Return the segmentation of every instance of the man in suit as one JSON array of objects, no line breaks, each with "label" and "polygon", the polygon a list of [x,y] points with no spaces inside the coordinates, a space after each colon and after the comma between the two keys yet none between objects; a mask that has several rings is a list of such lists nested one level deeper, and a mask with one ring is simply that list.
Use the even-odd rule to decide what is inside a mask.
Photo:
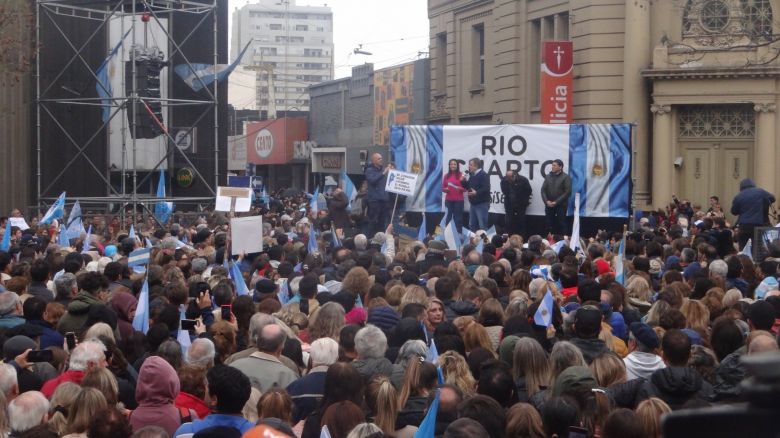
[{"label": "man in suit", "polygon": [[490,180],[486,172],[482,169],[483,165],[483,161],[478,158],[472,158],[468,164],[470,178],[467,180],[463,179],[463,186],[468,190],[467,193],[470,203],[469,226],[472,230],[486,230],[488,226],[488,213],[491,201]]}]

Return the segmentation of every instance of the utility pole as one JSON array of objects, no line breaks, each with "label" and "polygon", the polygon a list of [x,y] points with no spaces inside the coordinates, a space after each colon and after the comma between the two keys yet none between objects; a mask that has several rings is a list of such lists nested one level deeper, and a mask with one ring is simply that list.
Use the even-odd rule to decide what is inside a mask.
[{"label": "utility pole", "polygon": [[[273,77],[274,67],[270,63],[262,63],[258,65],[244,66],[244,69],[257,72],[262,71],[266,72],[267,76],[268,96],[268,119],[276,119],[275,88]],[[259,108],[261,108],[261,102],[257,102]],[[258,82],[258,78],[256,76],[256,83]]]}]

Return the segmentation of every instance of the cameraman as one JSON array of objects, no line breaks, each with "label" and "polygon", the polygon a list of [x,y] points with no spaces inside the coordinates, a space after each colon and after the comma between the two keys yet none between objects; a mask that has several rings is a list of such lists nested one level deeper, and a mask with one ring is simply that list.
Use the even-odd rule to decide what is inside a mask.
[{"label": "cameraman", "polygon": [[755,226],[764,226],[769,224],[768,215],[769,206],[775,202],[775,197],[770,193],[763,189],[757,187],[752,179],[746,178],[741,181],[740,186],[740,191],[734,198],[731,209],[732,214],[738,216],[737,225],[739,230],[738,235],[738,246],[741,251],[747,242],[752,237]]}]

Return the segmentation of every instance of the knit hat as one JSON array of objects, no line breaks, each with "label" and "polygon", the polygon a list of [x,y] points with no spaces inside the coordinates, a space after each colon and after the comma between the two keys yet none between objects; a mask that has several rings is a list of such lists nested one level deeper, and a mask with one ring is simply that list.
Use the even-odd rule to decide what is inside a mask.
[{"label": "knit hat", "polygon": [[590,391],[598,386],[597,382],[589,368],[582,366],[573,366],[564,370],[555,381],[552,392],[553,396],[574,395]]},{"label": "knit hat", "polygon": [[18,335],[10,338],[3,345],[3,356],[6,361],[11,361],[15,359],[15,357],[21,354],[28,349],[36,349],[37,347],[35,342],[27,336]]},{"label": "knit hat", "polygon": [[373,308],[372,308],[367,317],[367,323],[377,326],[386,333],[394,329],[400,320],[400,317],[396,311],[390,306],[378,306]]},{"label": "knit hat", "polygon": [[272,280],[265,278],[261,278],[255,285],[255,290],[253,295],[253,299],[255,302],[259,302],[267,298],[274,297],[277,291],[277,286]]},{"label": "knit hat", "polygon": [[353,307],[345,316],[345,323],[349,325],[357,325],[361,326],[365,324],[367,318],[367,314],[364,308],[360,307]]},{"label": "knit hat", "polygon": [[442,254],[449,248],[445,241],[433,240],[428,243],[428,252],[435,254]]},{"label": "knit hat", "polygon": [[504,338],[501,342],[499,348],[499,357],[502,361],[507,363],[510,367],[513,366],[513,355],[515,346],[520,338],[517,336],[512,335]]},{"label": "knit hat", "polygon": [[656,332],[647,324],[639,322],[634,322],[628,327],[631,333],[637,341],[648,348],[655,349],[659,347],[660,343]]}]

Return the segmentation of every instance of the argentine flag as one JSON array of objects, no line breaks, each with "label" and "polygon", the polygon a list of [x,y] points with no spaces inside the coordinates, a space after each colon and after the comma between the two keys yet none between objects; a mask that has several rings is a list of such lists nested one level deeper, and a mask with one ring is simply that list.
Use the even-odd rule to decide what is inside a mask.
[{"label": "argentine flag", "polygon": [[[590,217],[628,217],[629,213],[631,180],[631,127],[627,124],[590,124],[584,125],[569,125],[569,172],[572,182],[572,193],[580,193],[582,198],[580,204],[580,215]],[[573,215],[575,206],[573,196],[569,201],[568,215]]]},{"label": "argentine flag", "polygon": [[624,235],[620,242],[617,253],[615,257],[615,262],[614,266],[616,278],[616,282],[622,285],[626,284],[625,283],[624,263],[625,253],[625,241],[626,237]]},{"label": "argentine flag", "polygon": [[548,288],[534,316],[534,323],[539,326],[545,327],[549,327],[552,322],[552,314],[553,310],[554,302],[550,289]]},{"label": "argentine flag", "polygon": [[309,225],[309,232],[308,245],[307,249],[310,254],[319,252],[318,246],[317,239],[313,223]]},{"label": "argentine flag", "polygon": [[227,78],[238,65],[253,41],[250,40],[233,63],[229,64],[216,64],[218,65],[197,63],[189,64],[181,64],[174,67],[174,72],[192,89],[197,92],[211,84],[215,81],[220,82]]},{"label": "argentine flag", "polygon": [[347,174],[346,169],[342,169],[341,174],[342,188],[346,195],[348,200],[348,204],[347,208],[350,212],[352,208],[352,203],[357,195],[357,191],[354,184]]},{"label": "argentine flag", "polygon": [[155,204],[155,209],[154,213],[157,220],[162,224],[166,224],[173,210],[173,203],[162,201],[166,196],[165,171],[161,167],[160,172],[160,178],[158,182],[157,193],[157,198],[162,200]]},{"label": "argentine flag", "polygon": [[455,249],[459,257],[461,254],[461,242],[460,233],[458,233],[453,221],[450,221],[447,225],[444,231],[444,237],[445,241],[450,249]]},{"label": "argentine flag", "polygon": [[417,211],[438,212],[442,211],[442,193],[441,189],[443,170],[443,126],[437,125],[412,125],[408,126],[393,126],[391,130],[391,147],[396,169],[419,175],[415,194],[406,198],[406,211]]},{"label": "argentine flag", "polygon": [[319,187],[317,186],[313,194],[310,199],[309,204],[310,202],[310,209],[316,217],[319,211],[318,205],[319,191]]},{"label": "argentine flag", "polygon": [[62,192],[59,196],[51,206],[43,217],[40,221],[41,225],[42,224],[50,225],[53,220],[61,218],[64,216],[64,210],[65,198],[66,192]]},{"label": "argentine flag", "polygon": [[82,211],[80,206],[80,202],[77,200],[71,209],[71,210],[66,223],[66,234],[69,239],[75,239],[80,238],[81,234],[86,233],[86,231],[83,225],[82,216]]},{"label": "argentine flag", "polygon": [[110,119],[112,104],[112,88],[110,83],[109,72],[112,68],[112,64],[115,60],[115,56],[132,29],[129,29],[124,35],[96,71],[95,75],[98,79],[96,83],[96,90],[98,95],[101,99],[102,111],[102,121],[106,122]]},{"label": "argentine flag", "polygon": [[426,216],[424,212],[422,215],[422,222],[419,228],[418,233],[417,240],[421,241],[421,243],[425,239],[427,232],[427,225]]},{"label": "argentine flag", "polygon": [[149,291],[148,280],[145,278],[138,300],[138,303],[135,316],[133,320],[132,325],[135,330],[146,334],[149,329]]},{"label": "argentine flag", "polygon": [[250,295],[248,288],[240,270],[239,266],[231,260],[229,263],[229,277],[234,283],[236,287],[236,292],[237,296]]}]

